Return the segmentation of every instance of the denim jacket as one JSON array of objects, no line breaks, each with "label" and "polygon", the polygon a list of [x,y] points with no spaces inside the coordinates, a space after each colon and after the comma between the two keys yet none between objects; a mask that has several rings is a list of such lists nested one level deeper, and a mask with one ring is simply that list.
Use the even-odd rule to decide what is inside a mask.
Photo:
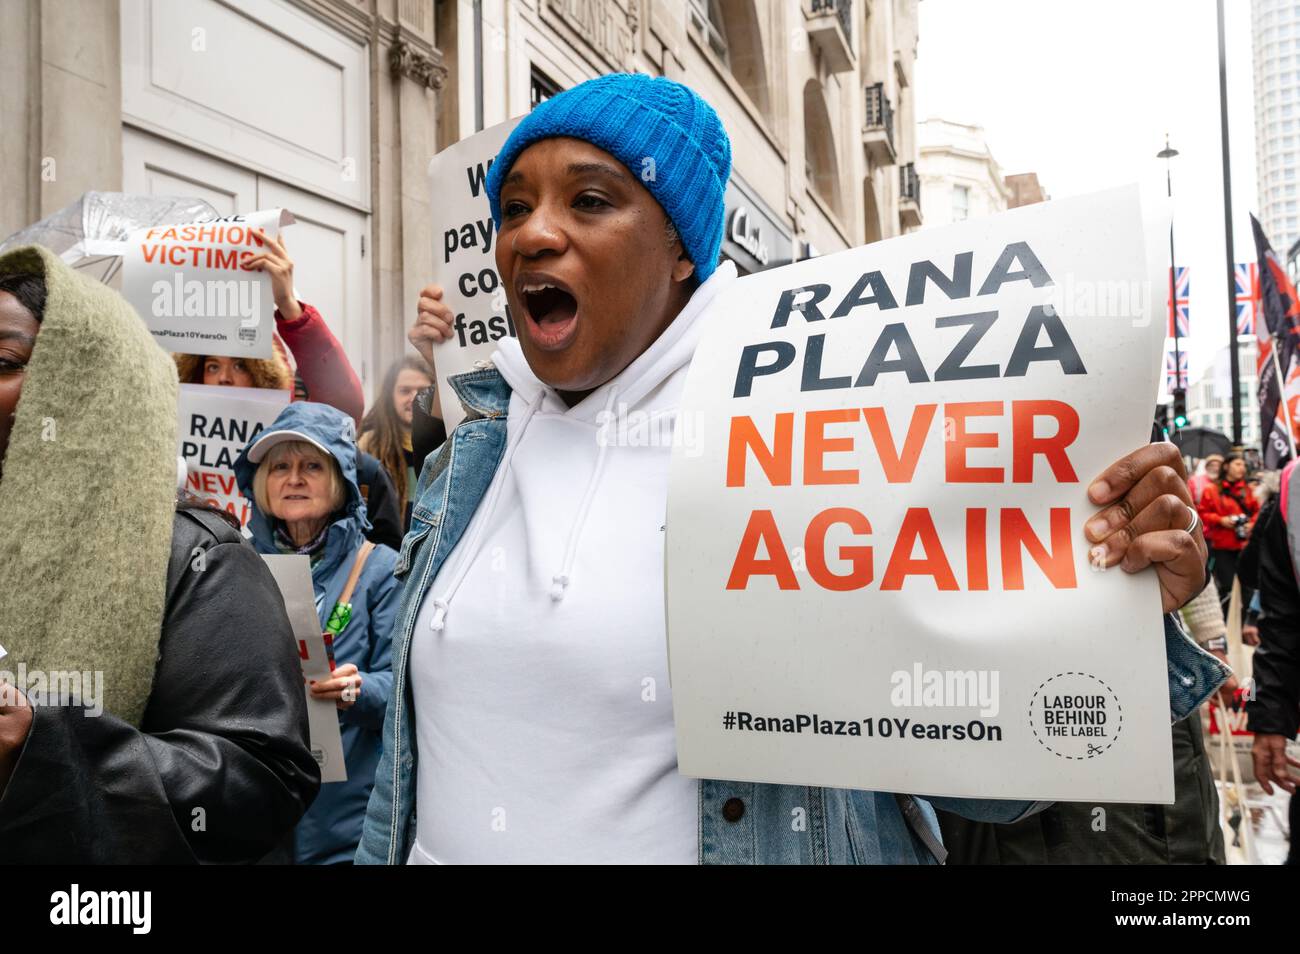
[{"label": "denim jacket", "polygon": [[[405,585],[392,643],[393,689],[383,727],[383,748],[356,858],[357,863],[405,864],[416,834],[415,782],[417,757],[412,713],[413,691],[408,679],[408,655],[413,628],[425,596],[446,557],[456,545],[492,481],[506,445],[510,387],[491,365],[449,379],[468,414],[436,455],[426,461],[415,491],[411,525],[393,572]],[[894,794],[803,786],[701,780],[699,784],[698,857],[700,863],[802,863],[933,864],[936,858],[909,825]],[[1186,637],[1173,615],[1164,617],[1172,720],[1185,718],[1227,678],[1228,669]],[[935,797],[913,800],[920,816],[913,821],[928,828],[937,840],[938,825],[931,804],[976,821],[1011,822],[1039,811],[1049,803],[1016,800]]]}]

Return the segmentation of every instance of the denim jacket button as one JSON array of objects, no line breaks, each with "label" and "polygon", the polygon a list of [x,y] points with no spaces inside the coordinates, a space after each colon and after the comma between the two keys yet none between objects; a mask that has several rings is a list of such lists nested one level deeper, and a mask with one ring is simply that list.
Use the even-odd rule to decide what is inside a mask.
[{"label": "denim jacket button", "polygon": [[743,817],[745,810],[745,806],[743,800],[734,797],[727,800],[722,807],[722,814],[724,819],[731,823],[737,822]]}]

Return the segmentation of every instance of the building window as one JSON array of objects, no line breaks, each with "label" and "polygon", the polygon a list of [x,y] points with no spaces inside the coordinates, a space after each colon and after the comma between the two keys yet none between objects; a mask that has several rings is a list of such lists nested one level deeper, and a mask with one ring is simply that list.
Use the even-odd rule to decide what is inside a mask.
[{"label": "building window", "polygon": [[692,27],[699,37],[718,58],[743,90],[759,113],[770,122],[772,113],[767,66],[759,14],[754,0],[690,0],[688,7]]},{"label": "building window", "polygon": [[970,191],[968,186],[960,185],[954,185],[952,199],[952,214],[953,221],[965,221],[969,216]]},{"label": "building window", "polygon": [[730,66],[729,52],[720,0],[690,0],[697,24],[704,33],[710,48],[723,62]]},{"label": "building window", "polygon": [[530,108],[534,108],[542,102],[561,92],[562,87],[534,65],[531,70],[530,89]]},{"label": "building window", "polygon": [[809,80],[804,86],[804,116],[805,172],[812,187],[839,217],[843,215],[839,182],[838,160],[833,129],[821,86],[814,80]]}]

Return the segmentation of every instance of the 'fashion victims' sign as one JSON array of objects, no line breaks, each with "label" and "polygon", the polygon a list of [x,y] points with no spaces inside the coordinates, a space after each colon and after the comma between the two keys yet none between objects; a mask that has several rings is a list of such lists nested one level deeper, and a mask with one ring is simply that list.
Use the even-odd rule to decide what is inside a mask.
[{"label": "'fashion victims' sign", "polygon": [[294,223],[293,215],[286,210],[274,209],[223,217],[210,221],[176,225],[157,225],[137,230],[128,236],[123,263],[123,294],[142,317],[160,346],[171,352],[270,359],[275,307],[268,273],[248,269],[247,262],[264,249],[263,231],[278,237],[281,228]]},{"label": "'fashion victims' sign", "polygon": [[1094,513],[1086,487],[1108,464],[1149,440],[1163,332],[1150,307],[1160,268],[1144,237],[1167,235],[1167,213],[1144,215],[1137,187],[1034,206],[932,232],[917,233],[739,279],[714,304],[687,382],[680,412],[700,437],[692,455],[675,451],[671,470],[666,543],[667,617],[679,768],[691,776],[956,796],[1170,802],[1173,796],[1167,683],[1160,599],[1155,575],[1094,570],[1082,524]]}]

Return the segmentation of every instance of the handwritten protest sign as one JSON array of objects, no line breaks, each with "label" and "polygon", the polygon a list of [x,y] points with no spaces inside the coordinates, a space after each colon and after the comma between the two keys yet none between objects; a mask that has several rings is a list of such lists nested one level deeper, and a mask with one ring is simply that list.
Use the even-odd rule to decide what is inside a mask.
[{"label": "handwritten protest sign", "polygon": [[917,233],[740,279],[714,304],[681,403],[698,441],[673,448],[666,543],[667,615],[679,767],[691,776],[957,796],[1169,802],[1173,796],[1168,697],[1160,598],[1155,575],[1093,570],[1082,524],[1094,511],[1086,487],[1104,467],[1148,440],[1163,338],[1149,289],[1161,286],[1146,243],[1142,202],[1135,187],[1025,208],[941,230]]},{"label": "handwritten protest sign", "polygon": [[262,231],[278,236],[280,229],[295,222],[288,210],[272,209],[183,225],[158,225],[137,230],[128,237],[123,262],[123,294],[143,318],[161,347],[172,352],[259,358],[271,358],[274,306],[269,274],[246,270],[246,263],[263,249]]},{"label": "handwritten protest sign", "polygon": [[254,436],[270,425],[287,404],[290,396],[287,390],[181,384],[178,404],[178,455],[184,458],[187,468],[186,489],[208,503],[226,511],[238,519],[245,532],[251,515],[251,503],[241,495],[237,486],[233,466],[240,452]]},{"label": "handwritten protest sign", "polygon": [[[292,626],[304,679],[329,679],[330,671],[318,616],[316,612],[309,557],[296,555],[263,555],[263,559],[276,579]],[[320,767],[322,783],[348,780],[342,748],[337,706],[333,700],[314,699],[305,681],[303,689],[307,702],[310,744],[313,756]]]},{"label": "handwritten protest sign", "polygon": [[512,120],[473,135],[438,153],[430,162],[429,171],[435,215],[434,282],[444,287],[444,301],[454,313],[453,336],[434,347],[434,362],[444,423],[449,433],[464,418],[464,410],[449,383],[449,376],[474,369],[476,362],[488,360],[503,337],[518,337],[495,264],[493,243],[496,234],[484,185],[488,168],[518,120]]}]

